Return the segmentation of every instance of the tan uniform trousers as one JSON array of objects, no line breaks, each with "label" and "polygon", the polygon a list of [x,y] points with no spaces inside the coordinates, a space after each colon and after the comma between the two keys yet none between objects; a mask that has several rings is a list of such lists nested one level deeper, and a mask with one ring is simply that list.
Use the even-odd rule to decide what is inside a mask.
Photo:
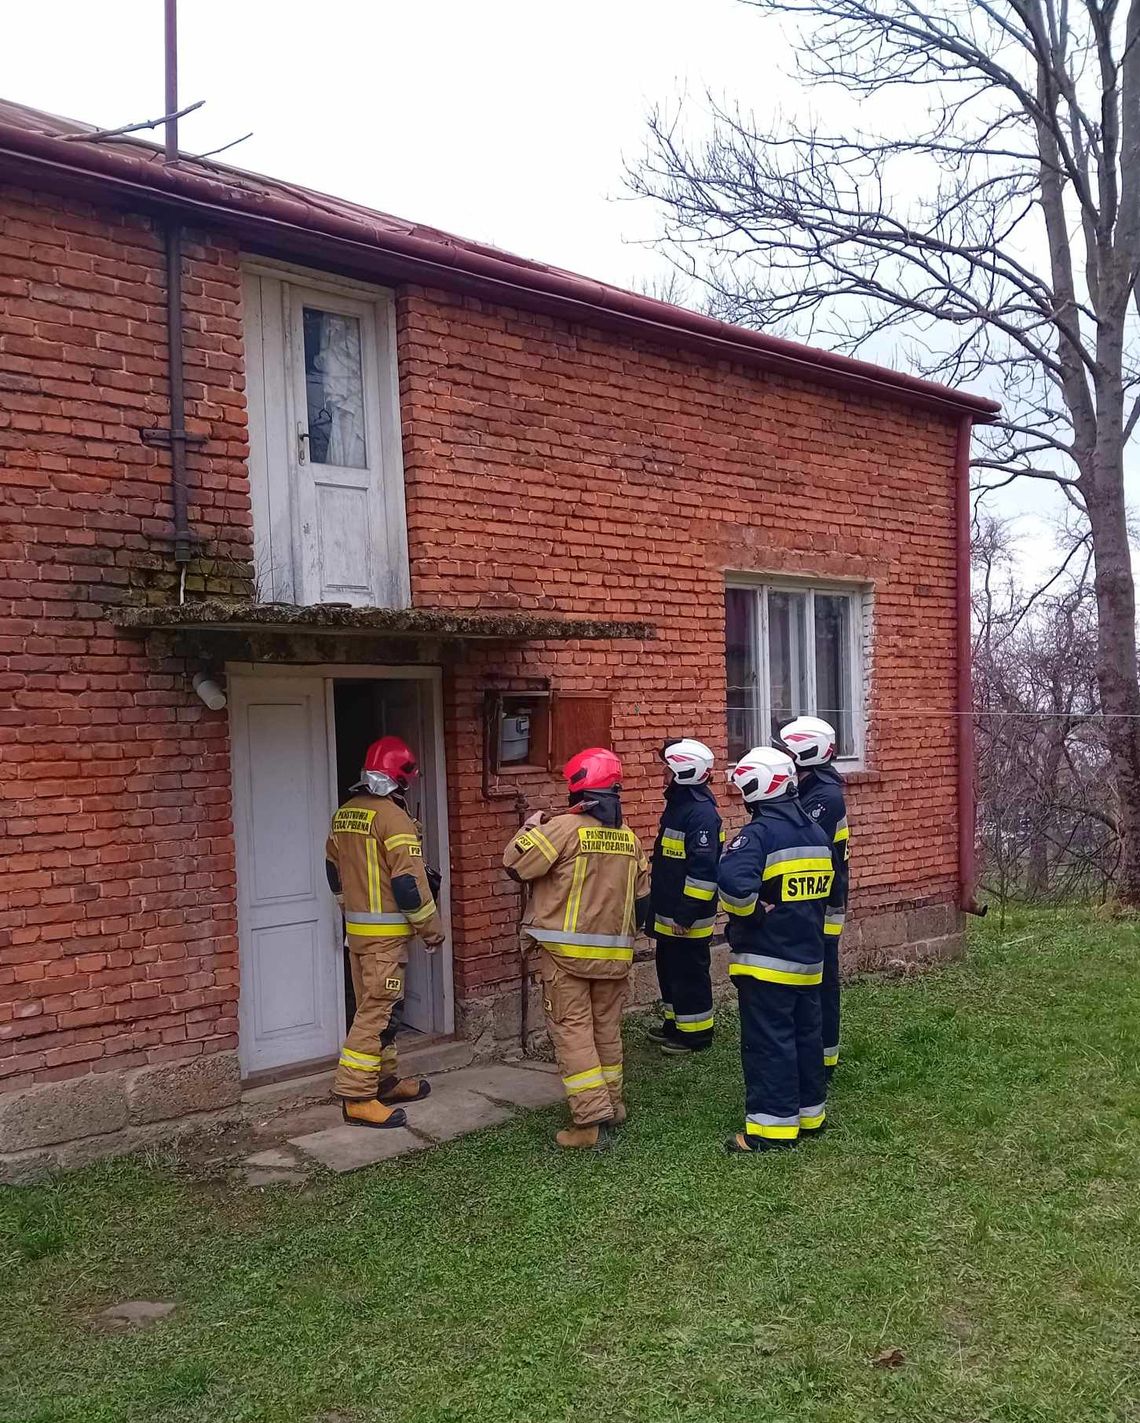
[{"label": "tan uniform trousers", "polygon": [[334,1082],[334,1095],[351,1100],[370,1099],[376,1096],[379,1078],[397,1074],[396,1023],[392,1022],[395,1009],[403,998],[409,939],[349,943],[351,973],[356,1002],[356,1011],[342,1049]]},{"label": "tan uniform trousers", "polygon": [[570,973],[558,957],[544,950],[540,957],[547,1028],[552,1041],[574,1124],[582,1126],[608,1120],[622,1097],[623,1058],[621,1032],[622,1009],[626,1000],[628,977],[586,978]]}]

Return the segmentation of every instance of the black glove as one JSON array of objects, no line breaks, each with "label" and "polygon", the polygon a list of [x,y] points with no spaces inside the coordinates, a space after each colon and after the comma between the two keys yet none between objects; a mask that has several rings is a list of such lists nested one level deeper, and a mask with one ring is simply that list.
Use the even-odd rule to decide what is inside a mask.
[{"label": "black glove", "polygon": [[441,872],[433,867],[425,865],[425,874],[434,899],[438,900],[442,886],[442,876]]}]

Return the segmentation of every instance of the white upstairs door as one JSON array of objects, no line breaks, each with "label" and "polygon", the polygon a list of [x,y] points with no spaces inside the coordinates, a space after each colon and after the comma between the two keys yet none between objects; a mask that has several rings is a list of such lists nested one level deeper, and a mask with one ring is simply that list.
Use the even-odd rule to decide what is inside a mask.
[{"label": "white upstairs door", "polygon": [[338,602],[362,606],[405,606],[408,600],[402,489],[394,489],[400,470],[386,471],[392,440],[383,420],[382,379],[395,380],[387,347],[386,308],[332,292],[285,283],[284,290],[290,471],[297,601],[302,604]]},{"label": "white upstairs door", "polygon": [[229,678],[239,925],[239,1054],[243,1075],[333,1057],[340,1046],[344,1014],[343,981],[336,906],[324,873],[324,851],[331,805],[325,689],[321,678],[234,675]]}]

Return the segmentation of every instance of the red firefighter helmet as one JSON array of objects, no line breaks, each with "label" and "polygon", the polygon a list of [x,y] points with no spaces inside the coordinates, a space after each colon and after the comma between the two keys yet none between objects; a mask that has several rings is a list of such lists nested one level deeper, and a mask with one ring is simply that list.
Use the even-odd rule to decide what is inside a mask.
[{"label": "red firefighter helmet", "polygon": [[395,790],[406,791],[419,772],[417,759],[410,747],[399,737],[387,735],[372,743],[366,753],[360,785],[376,795],[389,795]]},{"label": "red firefighter helmet", "polygon": [[622,769],[620,761],[613,752],[602,748],[589,748],[572,757],[565,765],[562,773],[568,784],[570,794],[590,790],[606,790],[620,788]]}]

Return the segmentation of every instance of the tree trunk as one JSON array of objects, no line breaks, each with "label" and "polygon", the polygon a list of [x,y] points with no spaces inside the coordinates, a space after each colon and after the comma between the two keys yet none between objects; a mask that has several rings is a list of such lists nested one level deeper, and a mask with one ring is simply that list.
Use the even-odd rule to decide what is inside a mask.
[{"label": "tree trunk", "polygon": [[1140,686],[1138,682],[1135,597],[1123,486],[1123,457],[1120,441],[1098,441],[1091,487],[1085,497],[1093,539],[1098,627],[1097,675],[1116,800],[1115,817],[1121,848],[1117,893],[1120,901],[1130,907],[1140,906]]}]

